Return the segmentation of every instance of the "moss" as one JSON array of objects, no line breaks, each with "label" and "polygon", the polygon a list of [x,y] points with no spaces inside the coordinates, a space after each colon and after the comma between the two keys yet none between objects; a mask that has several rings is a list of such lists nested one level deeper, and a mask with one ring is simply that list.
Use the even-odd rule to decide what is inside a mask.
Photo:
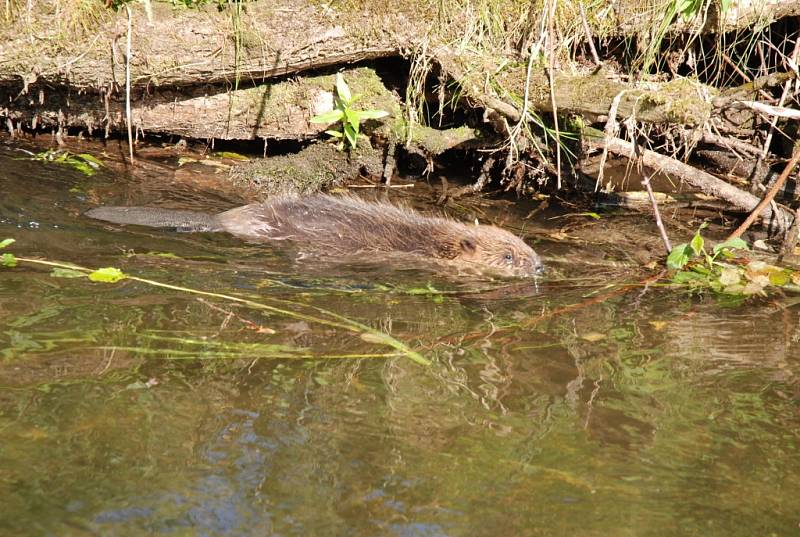
[{"label": "moss", "polygon": [[272,157],[251,162],[233,169],[231,179],[240,185],[244,185],[259,197],[265,197],[278,194],[306,194],[330,189],[344,184],[344,180],[358,174],[362,169],[369,174],[379,174],[382,169],[382,152],[372,148],[368,143],[360,144],[354,152],[339,152],[334,145],[329,143],[318,143],[307,147],[297,154]]},{"label": "moss", "polygon": [[447,150],[469,141],[474,140],[479,137],[479,132],[467,126],[444,130],[438,130],[428,127],[416,125],[412,130],[412,141],[431,155],[438,155]]},{"label": "moss", "polygon": [[648,106],[660,108],[668,121],[693,126],[702,125],[709,119],[712,109],[710,99],[706,100],[702,99],[700,89],[708,87],[686,78],[674,80],[661,84],[658,91],[649,91],[644,93],[641,101],[643,109]]}]

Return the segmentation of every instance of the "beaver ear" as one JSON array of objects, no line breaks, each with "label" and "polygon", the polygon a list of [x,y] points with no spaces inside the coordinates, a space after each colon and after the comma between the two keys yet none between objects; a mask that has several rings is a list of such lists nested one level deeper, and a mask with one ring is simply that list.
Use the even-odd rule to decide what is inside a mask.
[{"label": "beaver ear", "polygon": [[459,245],[462,251],[466,253],[474,253],[477,247],[476,242],[471,238],[461,238]]}]

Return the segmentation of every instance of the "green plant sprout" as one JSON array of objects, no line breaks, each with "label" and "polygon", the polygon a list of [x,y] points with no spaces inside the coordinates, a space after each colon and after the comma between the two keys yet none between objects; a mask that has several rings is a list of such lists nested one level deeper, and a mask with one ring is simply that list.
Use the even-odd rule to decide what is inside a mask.
[{"label": "green plant sprout", "polygon": [[328,124],[341,122],[341,130],[326,129],[325,133],[339,140],[338,149],[344,151],[345,141],[350,149],[356,149],[361,122],[368,119],[379,119],[390,114],[385,110],[357,110],[353,108],[354,104],[362,95],[352,95],[340,72],[336,75],[336,87],[335,108],[328,112],[312,117],[310,122],[320,124]]}]

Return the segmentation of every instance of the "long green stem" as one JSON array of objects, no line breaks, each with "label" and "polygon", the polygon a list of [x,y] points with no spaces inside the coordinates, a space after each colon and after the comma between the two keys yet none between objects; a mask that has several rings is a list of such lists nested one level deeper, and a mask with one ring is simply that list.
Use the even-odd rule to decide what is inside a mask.
[{"label": "long green stem", "polygon": [[[430,361],[400,341],[385,333],[330,311],[314,307],[318,311],[335,319],[335,321],[309,315],[235,296],[189,288],[125,274],[125,279],[142,283],[152,286],[186,293],[201,296],[216,298],[227,301],[243,304],[254,309],[264,310],[284,316],[346,330],[360,335],[364,340],[389,346],[421,365],[430,365]],[[79,271],[89,274],[96,271],[91,269],[72,264],[29,258],[16,257],[17,261],[40,265]]]}]

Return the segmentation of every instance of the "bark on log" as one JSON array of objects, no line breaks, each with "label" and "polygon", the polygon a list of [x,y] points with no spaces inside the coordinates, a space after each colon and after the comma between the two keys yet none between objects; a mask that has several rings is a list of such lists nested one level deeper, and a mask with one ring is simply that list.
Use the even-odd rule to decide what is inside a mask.
[{"label": "bark on log", "polygon": [[[199,139],[308,139],[318,136],[327,126],[309,123],[312,116],[332,110],[334,103],[334,75],[325,75],[261,85],[235,91],[221,91],[215,86],[186,87],[182,89],[155,87],[149,93],[140,92],[132,98],[132,121],[138,131],[146,133],[172,134]],[[18,101],[15,107],[0,108],[0,117],[5,115],[19,127],[59,128],[63,126],[86,129],[90,132],[96,129],[124,130],[125,124],[125,102],[119,94],[107,98],[91,93],[78,94],[48,89],[38,83],[30,88],[36,97]],[[358,106],[389,111],[394,116],[400,116],[399,104],[371,68],[359,68],[346,71],[344,75],[353,92],[362,95]],[[11,96],[0,87],[0,102]]]},{"label": "bark on log", "polygon": [[[252,87],[267,78],[362,59],[397,55],[401,45],[410,48],[430,34],[423,17],[406,14],[402,5],[376,13],[364,7],[346,13],[310,3],[278,0],[235,4],[245,10],[238,19],[232,18],[233,7],[221,12],[210,5],[200,10],[177,11],[164,3],[152,3],[154,13],[151,23],[141,9],[134,9],[133,84],[133,119],[139,131],[170,133],[196,138],[286,138],[305,139],[317,135],[321,129],[306,122],[321,109],[317,104],[330,96],[310,93],[299,99],[272,100],[272,92],[293,83]],[[98,12],[99,31],[75,32],[77,38],[64,42],[62,22],[51,14],[53,2],[33,0],[30,24],[21,16],[22,27],[0,27],[0,120],[40,127],[122,128],[122,107],[118,84],[124,77],[124,51],[120,41],[125,35],[125,19],[104,8]],[[592,120],[603,120],[616,96],[620,96],[617,118],[633,117],[639,121],[697,126],[705,124],[719,106],[729,103],[709,87],[686,80],[657,84],[629,85],[602,71],[589,76],[561,74],[554,77],[556,105],[560,114],[577,114]],[[446,75],[459,82],[472,103],[495,110],[514,122],[519,121],[522,107],[518,105],[526,84],[524,67],[512,62],[497,70],[498,57],[440,45],[429,50]],[[547,75],[535,69],[529,82],[529,109],[552,112]],[[500,91],[494,92],[485,81],[489,72]],[[769,5],[786,7],[784,3],[773,0]]]},{"label": "bark on log", "polygon": [[[707,2],[705,10],[685,21],[679,16],[668,28],[669,34],[686,33],[703,34],[731,32],[769,23],[784,18],[800,15],[800,3],[795,0],[732,0],[726,12],[721,14],[717,2]],[[632,36],[642,34],[649,35],[653,30],[654,21],[660,24],[666,15],[669,3],[662,0],[624,0],[614,6],[613,12],[601,11],[609,17],[613,17],[613,21],[600,20],[594,21],[597,28],[596,35],[608,36],[613,35]]]},{"label": "bark on log", "polygon": [[[256,81],[302,71],[395,55],[406,32],[413,31],[402,19],[402,14],[384,15],[381,27],[374,24],[377,16],[368,10],[352,12],[347,19],[335,18],[321,6],[308,3],[279,0],[272,2],[242,2],[242,12],[237,21],[231,8],[224,11],[217,10],[212,3],[192,10],[177,10],[164,3],[152,2],[153,16],[149,21],[143,9],[133,9],[132,87],[137,88],[195,85],[199,83],[236,85],[236,81]],[[124,38],[127,24],[125,18],[105,8],[95,15],[99,21],[99,29],[88,34],[73,30],[75,35],[65,38],[68,28],[58,27],[64,23],[54,11],[57,3],[41,0],[32,4],[31,23],[19,25],[0,25],[0,85],[27,85],[37,80],[53,85],[66,84],[76,90],[91,91],[118,86],[125,78]],[[367,40],[365,29],[373,32]],[[382,30],[394,26],[399,31]]]},{"label": "bark on log", "polygon": [[[637,121],[657,123],[671,123],[693,126],[703,125],[710,117],[712,112],[711,96],[717,92],[711,88],[687,79],[676,80],[664,83],[642,83],[637,86],[621,82],[609,73],[601,70],[591,75],[558,74],[554,79],[554,91],[559,114],[579,114],[592,120],[601,119],[607,115],[614,99],[621,94],[618,114],[619,118],[635,117]],[[482,56],[466,51],[454,51],[446,47],[440,47],[433,54],[447,75],[460,82],[469,98],[484,107],[492,109],[514,122],[520,121],[522,109],[507,102],[525,94],[525,82],[523,69],[507,70],[497,74],[497,82],[510,94],[506,96],[493,95],[485,86],[484,71],[475,67],[485,60]],[[532,73],[529,91],[529,107],[539,111],[552,112],[547,74],[541,71]]]}]

